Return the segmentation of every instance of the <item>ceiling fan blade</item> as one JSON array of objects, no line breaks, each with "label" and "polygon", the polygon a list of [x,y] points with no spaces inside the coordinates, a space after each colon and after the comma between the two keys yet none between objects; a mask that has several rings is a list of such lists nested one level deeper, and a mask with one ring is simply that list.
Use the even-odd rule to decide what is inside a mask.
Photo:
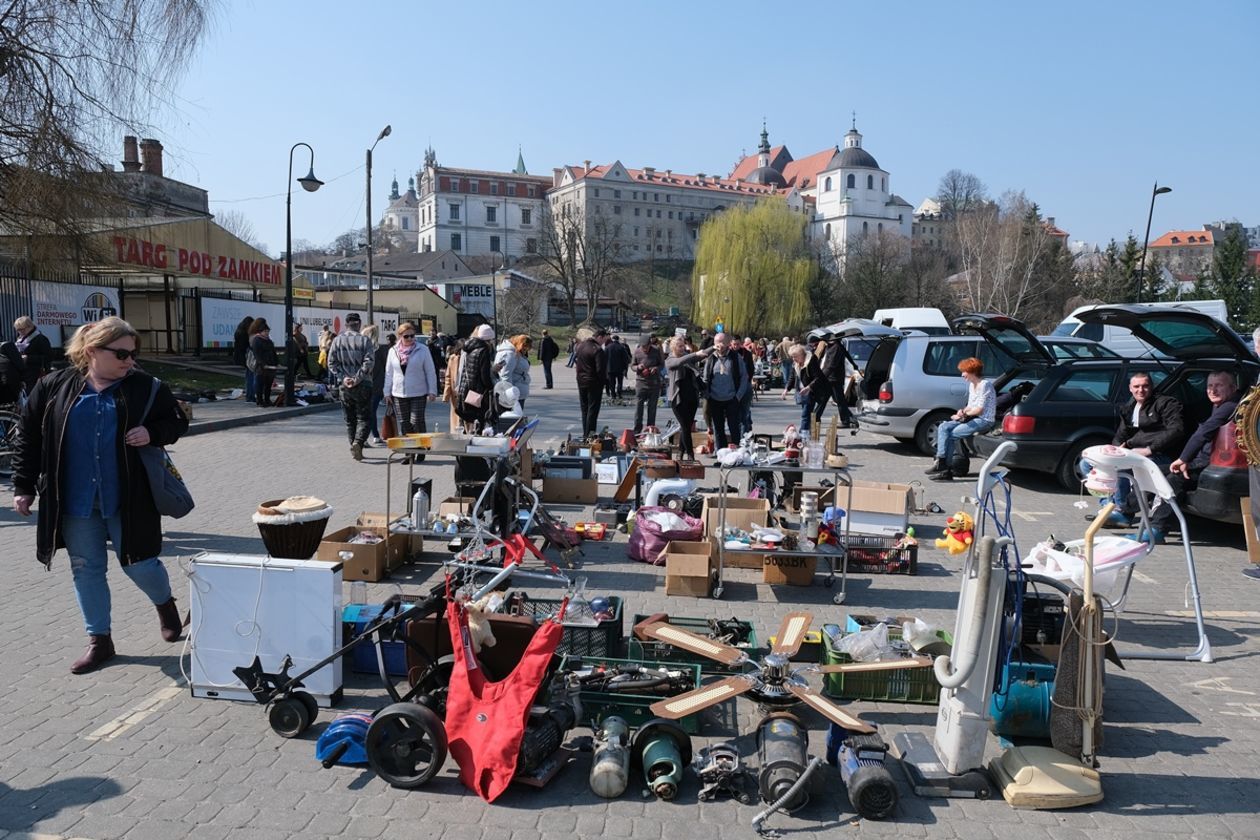
[{"label": "ceiling fan blade", "polygon": [[840,664],[821,665],[814,669],[817,673],[825,674],[846,673],[856,673],[932,667],[933,663],[932,657],[912,657],[902,659],[868,662],[856,662]]},{"label": "ceiling fan blade", "polygon": [[804,611],[794,611],[785,616],[778,630],[775,643],[771,652],[789,657],[796,654],[804,640],[805,635],[812,623],[813,617],[811,613]]},{"label": "ceiling fan blade", "polygon": [[642,633],[648,637],[705,657],[726,665],[737,665],[747,660],[746,653],[733,647],[662,622],[657,622],[642,628]]},{"label": "ceiling fan blade", "polygon": [[719,681],[652,704],[650,708],[654,715],[668,719],[676,720],[742,694],[752,688],[753,682],[745,677],[731,676]]},{"label": "ceiling fan blade", "polygon": [[787,689],[802,702],[817,711],[829,720],[849,730],[863,734],[872,734],[876,732],[875,727],[855,716],[849,714],[810,687],[788,682]]}]

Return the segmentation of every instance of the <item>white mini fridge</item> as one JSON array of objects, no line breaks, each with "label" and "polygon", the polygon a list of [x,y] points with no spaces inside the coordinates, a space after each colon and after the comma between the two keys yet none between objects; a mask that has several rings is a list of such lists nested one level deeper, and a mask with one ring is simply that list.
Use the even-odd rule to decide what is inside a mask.
[{"label": "white mini fridge", "polygon": [[[257,655],[265,673],[278,673],[286,654],[293,660],[288,674],[293,677],[331,655],[341,644],[342,564],[324,561],[281,559],[265,555],[202,553],[191,560],[189,604],[191,608],[190,634],[191,688],[194,697],[252,701],[256,700],[233,670],[250,666]],[[338,703],[342,692],[342,661],[341,656],[303,680],[304,687],[324,708]]]}]

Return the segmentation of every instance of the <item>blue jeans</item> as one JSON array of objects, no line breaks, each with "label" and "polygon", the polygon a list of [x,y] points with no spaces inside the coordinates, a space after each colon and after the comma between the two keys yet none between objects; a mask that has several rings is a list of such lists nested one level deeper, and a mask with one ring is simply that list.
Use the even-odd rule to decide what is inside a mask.
[{"label": "blue jeans", "polygon": [[245,399],[249,402],[256,402],[256,376],[255,372],[246,369],[245,374]]},{"label": "blue jeans", "polygon": [[[95,510],[92,516],[84,517],[62,516],[61,527],[68,553],[77,599],[89,635],[106,635],[111,633],[111,597],[107,579],[108,558],[106,548],[107,538],[117,554],[122,538],[121,516],[117,514],[107,518]],[[166,603],[172,596],[168,574],[158,557],[122,566],[125,573],[155,605]]]},{"label": "blue jeans", "polygon": [[789,360],[781,361],[781,369],[783,378],[784,388],[787,389],[792,388],[795,384],[795,371],[793,363]]},{"label": "blue jeans", "polygon": [[956,441],[989,431],[995,424],[991,421],[987,421],[977,417],[963,422],[951,420],[942,423],[937,429],[936,458],[947,460],[952,456]]}]

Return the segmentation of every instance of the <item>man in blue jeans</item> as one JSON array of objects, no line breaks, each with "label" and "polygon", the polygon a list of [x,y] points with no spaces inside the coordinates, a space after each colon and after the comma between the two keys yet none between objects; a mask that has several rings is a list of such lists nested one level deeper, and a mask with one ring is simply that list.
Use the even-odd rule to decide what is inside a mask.
[{"label": "man in blue jeans", "polygon": [[951,481],[955,476],[950,464],[954,450],[962,439],[989,431],[995,425],[996,413],[996,393],[992,383],[982,379],[983,364],[978,358],[972,357],[959,362],[958,369],[968,385],[968,403],[937,429],[936,456],[933,466],[925,472],[935,481]]}]

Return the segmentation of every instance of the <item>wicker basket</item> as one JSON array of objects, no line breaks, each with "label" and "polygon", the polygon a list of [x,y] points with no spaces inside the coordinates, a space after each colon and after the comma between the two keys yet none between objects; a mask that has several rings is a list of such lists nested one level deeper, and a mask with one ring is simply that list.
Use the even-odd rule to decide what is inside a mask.
[{"label": "wicker basket", "polygon": [[[262,517],[256,515],[254,519],[268,553],[273,558],[304,560],[311,558],[316,552],[323,536],[332,513],[332,508],[328,507],[316,513],[324,515],[315,518],[311,518],[285,524],[277,524],[261,521]],[[261,507],[268,508],[281,504],[281,499],[261,503]]]}]

